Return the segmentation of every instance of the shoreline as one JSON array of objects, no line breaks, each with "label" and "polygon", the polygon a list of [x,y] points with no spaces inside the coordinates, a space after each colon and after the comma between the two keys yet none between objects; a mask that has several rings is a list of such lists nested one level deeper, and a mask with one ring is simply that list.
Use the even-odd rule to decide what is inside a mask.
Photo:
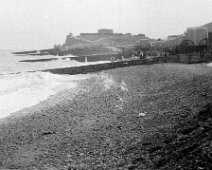
[{"label": "shoreline", "polygon": [[[147,65],[119,68],[103,71],[88,79],[80,81],[79,87],[74,91],[68,90],[63,92],[58,95],[52,96],[47,100],[31,108],[24,110],[28,113],[22,117],[11,119],[5,124],[0,125],[0,134],[1,138],[0,153],[0,168],[35,169],[66,169],[70,168],[87,169],[127,169],[134,166],[134,169],[151,166],[153,170],[154,163],[145,163],[141,160],[147,156],[142,157],[143,151],[138,148],[144,144],[152,141],[158,134],[158,130],[168,131],[182,119],[179,113],[189,109],[188,115],[198,113],[201,109],[208,101],[204,98],[195,93],[191,93],[196,87],[199,94],[211,81],[212,69],[204,65],[162,64]],[[139,117],[139,113],[146,113],[145,117]],[[206,84],[200,84],[203,80]]]},{"label": "shoreline", "polygon": [[[51,107],[51,103],[53,106],[54,101],[59,101],[60,99],[61,98],[66,98],[64,97],[59,97],[62,96],[63,96],[66,91],[69,91],[74,93],[72,94],[76,94],[80,85],[82,81],[85,81],[90,78],[96,75],[84,75],[80,74],[78,78],[75,77],[75,78],[69,82],[69,86],[70,84],[73,86],[69,87],[64,87],[64,89],[60,90],[58,90],[63,87],[61,86],[64,86],[64,84],[62,85],[60,85],[56,88],[60,88],[59,89],[55,91],[54,93],[49,95],[46,99],[43,99],[39,101],[31,106],[24,107],[16,111],[9,114],[8,116],[0,118],[0,125],[3,123],[14,120],[14,119],[19,118],[26,116],[27,116],[28,112],[36,112],[36,110],[38,110],[42,109],[43,105],[48,105],[46,106]],[[65,86],[67,86],[66,84]]]}]

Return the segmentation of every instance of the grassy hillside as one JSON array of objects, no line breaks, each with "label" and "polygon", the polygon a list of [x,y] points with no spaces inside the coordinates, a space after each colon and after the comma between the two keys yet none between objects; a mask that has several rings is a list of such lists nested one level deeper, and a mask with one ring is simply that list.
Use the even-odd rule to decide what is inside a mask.
[{"label": "grassy hillside", "polygon": [[72,54],[78,56],[88,55],[97,54],[105,54],[116,53],[118,52],[117,49],[116,49],[101,45],[74,45],[76,46],[64,47],[58,47],[54,48],[52,52],[50,52],[54,55],[58,54],[59,55],[65,55]]}]

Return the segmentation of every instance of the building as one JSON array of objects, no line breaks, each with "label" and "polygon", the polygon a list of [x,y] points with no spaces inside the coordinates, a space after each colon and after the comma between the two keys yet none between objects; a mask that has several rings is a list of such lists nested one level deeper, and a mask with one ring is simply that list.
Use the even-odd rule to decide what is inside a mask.
[{"label": "building", "polygon": [[141,37],[145,37],[145,34],[137,34],[137,36]]},{"label": "building", "polygon": [[90,42],[86,40],[81,39],[76,37],[75,38],[71,32],[69,35],[68,34],[65,41],[65,45],[68,46],[79,45],[83,45],[90,44]]},{"label": "building", "polygon": [[212,51],[212,32],[208,32],[208,44]]},{"label": "building", "polygon": [[98,32],[98,34],[113,34],[113,30],[111,29],[99,29]]},{"label": "building", "polygon": [[168,41],[171,40],[175,39],[179,36],[177,35],[169,35],[167,38]]},{"label": "building", "polygon": [[138,39],[140,40],[136,41],[136,45],[140,47],[141,48],[149,48],[151,46],[151,42],[154,40],[147,38],[141,38],[143,39]]},{"label": "building", "polygon": [[80,33],[80,35],[75,37],[71,34],[69,34],[66,38],[66,40],[64,46],[72,46],[81,44],[90,44],[101,45],[120,46],[126,46],[130,45],[132,46],[137,44],[135,43],[141,39],[146,39],[145,34],[132,35],[131,33],[125,33],[127,34],[119,33],[114,33],[112,29],[107,29],[103,28],[105,29],[100,29],[95,33]]},{"label": "building", "polygon": [[208,39],[208,33],[207,28],[201,27],[189,27],[191,28],[187,28],[187,30],[185,34],[185,39],[188,40],[192,41],[196,46],[200,44],[202,40],[206,39],[207,37]]},{"label": "building", "polygon": [[208,40],[211,44],[212,42],[212,32],[209,32],[208,35]]},{"label": "building", "polygon": [[185,36],[183,35],[172,35],[168,36],[166,41],[164,43],[164,47],[174,47],[180,44],[185,38]]}]

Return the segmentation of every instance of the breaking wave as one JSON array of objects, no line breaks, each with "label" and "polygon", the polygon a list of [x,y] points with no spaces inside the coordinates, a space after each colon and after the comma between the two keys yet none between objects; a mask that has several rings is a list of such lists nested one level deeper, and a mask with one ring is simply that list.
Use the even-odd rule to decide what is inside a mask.
[{"label": "breaking wave", "polygon": [[51,95],[53,95],[62,90],[70,88],[74,88],[77,86],[76,81],[77,80],[86,78],[86,75],[59,75],[53,74],[46,72],[32,72],[34,73],[27,72],[23,72],[25,73],[6,75],[0,75],[0,118],[7,117],[10,113],[15,112],[22,109],[26,107],[30,107],[42,101],[47,99]]}]

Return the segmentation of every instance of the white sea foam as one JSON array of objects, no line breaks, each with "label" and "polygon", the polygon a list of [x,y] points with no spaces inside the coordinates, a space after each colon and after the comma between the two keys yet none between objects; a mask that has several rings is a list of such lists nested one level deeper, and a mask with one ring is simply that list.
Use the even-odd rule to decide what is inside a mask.
[{"label": "white sea foam", "polygon": [[[13,55],[10,51],[0,51],[0,118],[6,117],[11,113],[22,109],[23,108],[33,106],[41,101],[46,100],[49,96],[54,94],[63,89],[68,88],[72,88],[76,87],[75,79],[76,80],[80,78],[85,78],[89,75],[57,75],[49,73],[42,72],[38,72],[30,73],[26,71],[32,71],[48,69],[66,67],[74,67],[78,66],[109,62],[109,61],[94,62],[90,62],[86,63],[78,62],[69,58],[63,59],[64,56],[54,56],[50,55],[42,56],[27,56],[29,55],[17,56]],[[48,58],[56,58],[56,60],[49,61],[45,62],[19,62],[25,60],[50,59]],[[73,57],[71,54],[65,57]],[[19,74],[13,74],[13,73],[22,72]]]},{"label": "white sea foam", "polygon": [[77,87],[76,80],[80,79],[84,79],[88,76],[84,75],[57,75],[49,73],[41,72],[35,72],[33,73],[25,73],[10,75],[4,75],[0,76],[0,118],[6,117],[7,116],[11,114],[9,113],[15,112],[24,108],[32,106],[40,102],[41,101],[46,100],[49,96],[67,88],[73,88]]}]

